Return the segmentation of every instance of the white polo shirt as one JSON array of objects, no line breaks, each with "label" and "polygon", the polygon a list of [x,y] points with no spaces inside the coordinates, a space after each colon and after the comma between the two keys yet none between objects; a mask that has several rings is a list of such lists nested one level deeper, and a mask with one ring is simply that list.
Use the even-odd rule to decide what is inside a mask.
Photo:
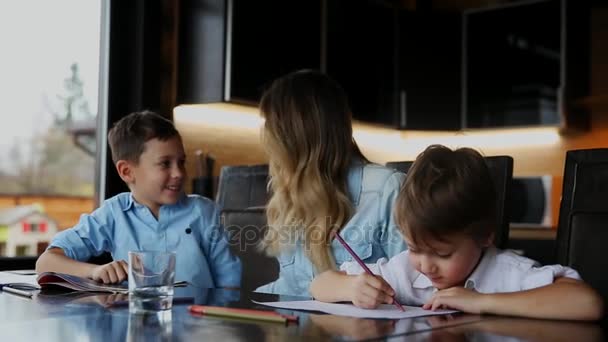
[{"label": "white polo shirt", "polygon": [[[541,267],[539,263],[531,259],[519,255],[509,250],[500,250],[494,247],[489,247],[484,253],[481,260],[475,269],[465,282],[465,288],[472,289],[480,293],[490,293],[515,292],[539,287],[553,283],[555,278],[566,277],[580,280],[581,278],[577,271],[569,267],[558,265],[549,265]],[[396,298],[403,304],[420,306],[427,302],[436,290],[429,278],[416,270],[409,262],[409,250],[398,254],[388,260],[384,258],[379,259],[376,263],[367,265],[373,273],[382,276],[392,287],[396,292]],[[355,262],[344,262],[339,269],[351,275],[361,274],[364,270]]]}]

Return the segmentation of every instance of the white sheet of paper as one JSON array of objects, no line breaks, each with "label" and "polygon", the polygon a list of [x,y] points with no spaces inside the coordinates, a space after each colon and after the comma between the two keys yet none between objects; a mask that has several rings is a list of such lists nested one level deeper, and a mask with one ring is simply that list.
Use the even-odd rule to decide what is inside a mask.
[{"label": "white sheet of paper", "polygon": [[395,319],[410,318],[435,315],[444,315],[459,312],[455,310],[425,310],[420,307],[403,305],[405,311],[400,311],[395,305],[383,304],[375,309],[365,309],[359,308],[351,304],[331,303],[327,303],[314,300],[308,300],[304,301],[293,301],[265,302],[253,301],[254,303],[277,308],[295,310],[302,310],[319,311],[335,315],[363,318],[374,318]]},{"label": "white sheet of paper", "polygon": [[37,278],[37,274],[31,274],[25,275],[21,274],[17,274],[10,271],[4,271],[0,273],[0,284],[17,283],[24,283],[38,287]]}]

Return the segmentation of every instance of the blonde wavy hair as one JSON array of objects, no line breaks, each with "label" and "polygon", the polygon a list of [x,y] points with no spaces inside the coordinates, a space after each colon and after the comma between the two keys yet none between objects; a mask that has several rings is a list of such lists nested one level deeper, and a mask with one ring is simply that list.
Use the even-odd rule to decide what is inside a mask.
[{"label": "blonde wavy hair", "polygon": [[270,255],[276,256],[286,249],[293,248],[298,237],[302,237],[307,255],[318,272],[335,268],[335,261],[329,247],[331,233],[342,228],[352,215],[353,209],[347,190],[347,175],[354,157],[367,163],[352,137],[351,113],[345,93],[339,85],[327,76],[316,71],[305,70],[292,73],[275,80],[261,98],[260,111],[265,120],[262,136],[262,141],[268,155],[271,180],[269,184],[272,194],[267,207],[268,230],[263,240],[262,247]]}]

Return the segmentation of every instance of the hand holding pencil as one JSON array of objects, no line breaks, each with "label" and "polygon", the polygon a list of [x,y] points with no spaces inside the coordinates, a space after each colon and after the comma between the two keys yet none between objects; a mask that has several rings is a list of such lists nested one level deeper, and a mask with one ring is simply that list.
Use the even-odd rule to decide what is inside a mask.
[{"label": "hand holding pencil", "polygon": [[[390,286],[381,276],[375,275],[370,275],[364,272],[360,274],[347,276],[349,281],[343,284],[346,286],[340,290],[346,294],[347,300],[351,301],[356,307],[366,309],[374,309],[383,304],[395,304],[394,292]],[[401,309],[397,306],[400,311]]]},{"label": "hand holding pencil", "polygon": [[357,277],[355,283],[355,292],[356,296],[353,301],[356,306],[363,307],[375,307],[380,302],[393,303],[396,307],[402,311],[404,311],[404,309],[400,303],[394,298],[395,292],[385,280],[378,276],[374,275],[371,271],[339,234],[338,232],[334,232],[333,236],[339,241],[363,269],[365,273]]}]

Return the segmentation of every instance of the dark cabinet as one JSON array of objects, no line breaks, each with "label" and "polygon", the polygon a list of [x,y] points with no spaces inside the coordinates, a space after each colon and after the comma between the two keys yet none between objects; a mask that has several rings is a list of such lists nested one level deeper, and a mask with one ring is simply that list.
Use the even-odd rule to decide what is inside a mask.
[{"label": "dark cabinet", "polygon": [[393,3],[365,0],[337,0],[328,2],[327,28],[327,73],[343,85],[350,98],[354,118],[362,121],[378,123],[402,129],[447,130],[459,129],[461,124],[460,85],[461,56],[460,39],[461,18],[459,13],[405,10]]},{"label": "dark cabinet", "polygon": [[465,57],[464,72],[464,94],[465,128],[482,128],[532,126],[558,126],[564,128],[587,128],[588,116],[585,109],[571,107],[576,100],[589,94],[589,41],[590,29],[588,4],[584,1],[556,0],[539,1],[520,1],[513,4],[468,10],[463,15],[464,53]]},{"label": "dark cabinet", "polygon": [[321,61],[321,4],[319,0],[261,0],[253,1],[231,0],[232,7],[228,9],[228,22],[229,28],[227,42],[227,77],[229,84],[226,101],[234,101],[257,102],[263,90],[273,79],[298,69],[319,69]]},{"label": "dark cabinet", "polygon": [[273,79],[299,69],[317,69],[327,73],[344,87],[349,97],[355,119],[401,129],[442,130],[549,125],[564,127],[583,127],[589,123],[585,108],[576,107],[577,100],[589,94],[589,11],[581,1],[567,0],[514,1],[500,6],[489,0],[476,2],[474,7],[448,1],[412,2],[368,0],[181,0],[180,4],[179,65],[177,103],[234,102],[256,104],[261,94]]},{"label": "dark cabinet", "polygon": [[397,8],[374,1],[364,0],[327,0],[326,46],[325,50],[327,74],[341,84],[349,98],[354,118],[361,121],[385,124],[396,127],[398,123],[397,111],[398,107],[396,90],[398,85],[397,64]]},{"label": "dark cabinet", "polygon": [[[460,24],[454,20],[444,23],[445,17],[433,15],[420,16],[416,14],[408,15],[394,3],[370,0],[267,0],[257,1],[235,0],[183,0],[180,6],[180,22],[178,103],[234,102],[256,104],[263,90],[275,78],[292,71],[307,68],[320,70],[327,73],[344,87],[350,101],[355,119],[366,122],[378,123],[397,128],[420,129],[458,129],[460,124],[459,88],[452,89],[453,85],[459,86],[460,54],[452,49],[450,37],[455,32],[459,32]],[[435,62],[450,62],[440,66]]]},{"label": "dark cabinet", "polygon": [[415,11],[401,11],[399,18],[399,37],[398,41],[399,53],[399,110],[399,127],[410,129],[443,130],[457,130],[461,128],[462,117],[461,102],[462,57],[461,48],[462,36],[461,32],[462,20],[459,12],[449,11],[419,9]]},{"label": "dark cabinet", "polygon": [[261,0],[257,1],[241,0],[183,0],[180,7],[180,30],[178,103],[234,102],[249,104],[256,104],[265,87],[274,79],[289,72],[300,69],[321,69],[321,0]]}]

